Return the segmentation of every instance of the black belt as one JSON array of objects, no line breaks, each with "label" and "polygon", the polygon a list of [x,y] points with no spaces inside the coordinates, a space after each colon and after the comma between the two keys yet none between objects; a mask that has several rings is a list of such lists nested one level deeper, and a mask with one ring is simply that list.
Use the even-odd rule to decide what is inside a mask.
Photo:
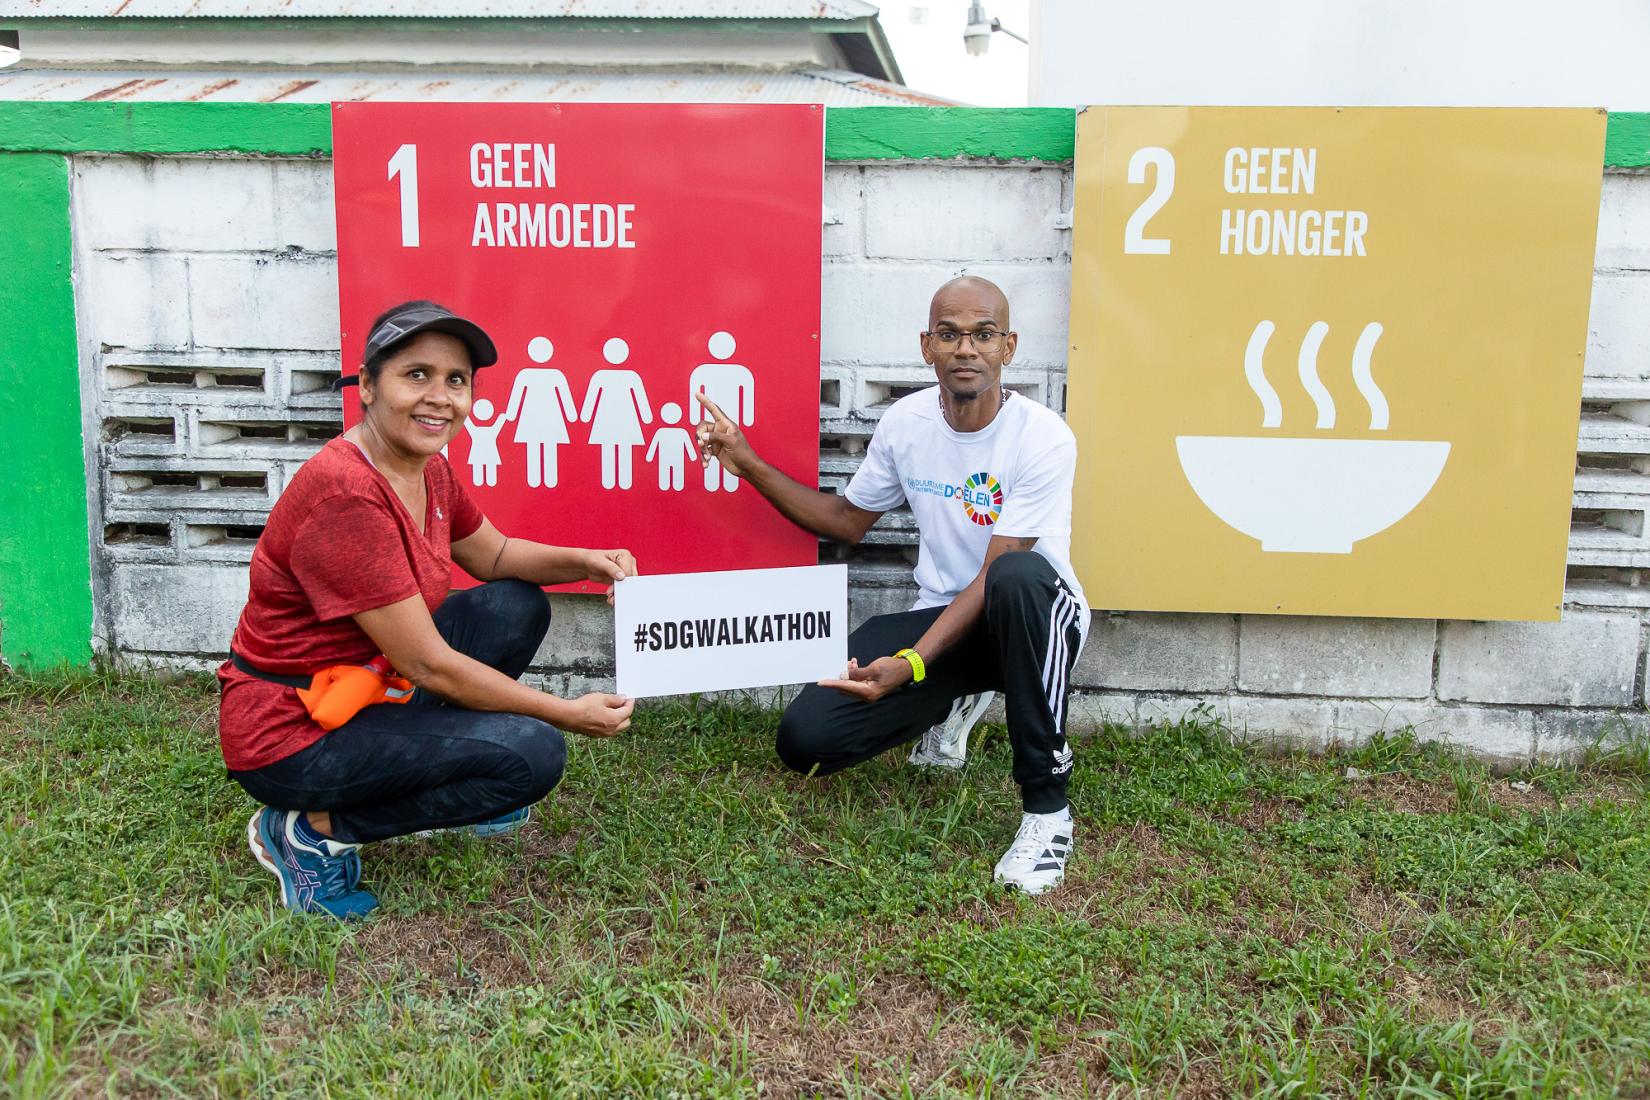
[{"label": "black belt", "polygon": [[236,652],[231,651],[230,660],[235,668],[255,678],[277,684],[302,689],[307,689],[312,685],[313,677],[293,676],[285,676],[260,669],[253,665]]}]

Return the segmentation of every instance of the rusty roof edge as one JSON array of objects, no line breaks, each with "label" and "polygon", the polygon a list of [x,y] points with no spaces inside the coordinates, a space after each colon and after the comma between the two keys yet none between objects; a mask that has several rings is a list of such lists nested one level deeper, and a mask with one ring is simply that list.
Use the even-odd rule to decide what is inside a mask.
[{"label": "rusty roof edge", "polygon": [[[204,103],[229,104],[367,100],[384,97],[423,101],[451,99],[458,102],[538,101],[547,95],[569,97],[570,101],[608,101],[603,88],[616,94],[612,101],[677,101],[682,97],[713,102],[823,102],[836,106],[859,104],[934,107],[961,105],[851,70],[827,68],[773,72],[667,73],[572,71],[501,74],[318,72],[294,69],[253,72],[220,70],[165,74],[139,70],[12,69],[0,74],[0,99],[39,103],[82,103],[131,105]],[[844,103],[826,86],[848,95]]]},{"label": "rusty roof edge", "polygon": [[349,10],[372,5],[372,0],[337,0],[331,11],[315,12],[260,8],[256,0],[240,0],[241,11],[200,11],[201,3],[188,4],[189,11],[125,13],[131,0],[111,1],[114,10],[100,13],[53,11],[40,12],[17,9],[18,0],[0,0],[0,20],[32,25],[108,25],[115,22],[124,27],[146,24],[189,26],[209,22],[275,21],[309,23],[345,20],[431,22],[471,21],[488,22],[504,20],[553,21],[635,22],[651,26],[668,22],[707,23],[775,22],[841,24],[877,20],[879,8],[862,0],[815,0],[789,11],[762,11],[759,0],[747,11],[697,12],[589,11],[577,0],[566,1],[559,12],[513,11],[507,0],[499,5],[506,10],[492,12],[475,10],[478,5],[463,5],[459,10],[399,12]]},{"label": "rusty roof edge", "polygon": [[903,84],[862,74],[854,71],[837,69],[833,70],[796,70],[794,75],[841,84],[882,96],[893,103],[929,107],[966,107],[970,105],[963,102],[912,89]]}]

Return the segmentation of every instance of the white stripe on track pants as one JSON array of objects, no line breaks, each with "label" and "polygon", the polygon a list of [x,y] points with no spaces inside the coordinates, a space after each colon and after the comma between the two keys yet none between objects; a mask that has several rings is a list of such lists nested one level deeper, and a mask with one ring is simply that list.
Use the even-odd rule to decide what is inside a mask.
[{"label": "white stripe on track pants", "polygon": [[[946,717],[955,698],[987,690],[1003,691],[1015,774],[1027,812],[1054,812],[1066,805],[1065,789],[1073,760],[1064,729],[1070,674],[1088,632],[1088,614],[1045,558],[1032,551],[1016,551],[997,557],[987,574],[984,616],[975,629],[929,665],[924,682],[910,685],[870,704],[833,690],[809,684],[789,706],[781,720],[776,747],[780,758],[795,771],[824,775],[839,771],[913,740]],[[863,665],[914,644],[942,613],[941,607],[874,617],[851,634],[848,653]]]}]

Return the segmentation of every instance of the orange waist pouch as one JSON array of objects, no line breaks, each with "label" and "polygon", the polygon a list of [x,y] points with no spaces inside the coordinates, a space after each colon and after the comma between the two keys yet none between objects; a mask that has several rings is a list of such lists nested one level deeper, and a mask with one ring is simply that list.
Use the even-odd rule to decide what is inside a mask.
[{"label": "orange waist pouch", "polygon": [[269,673],[253,666],[238,654],[231,653],[231,662],[238,669],[260,679],[293,687],[312,719],[324,729],[331,731],[346,723],[367,706],[389,703],[404,704],[410,700],[415,687],[410,681],[395,674],[387,658],[380,655],[365,665],[338,665],[325,668],[307,678]]}]

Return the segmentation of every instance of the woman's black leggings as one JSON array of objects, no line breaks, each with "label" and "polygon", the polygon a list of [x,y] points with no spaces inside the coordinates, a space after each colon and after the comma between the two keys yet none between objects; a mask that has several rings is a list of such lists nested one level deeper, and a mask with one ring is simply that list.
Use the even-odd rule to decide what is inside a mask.
[{"label": "woman's black leggings", "polygon": [[[460,826],[489,820],[543,799],[559,782],[565,766],[565,744],[561,732],[542,721],[517,714],[474,711],[450,705],[420,689],[406,705],[381,704],[369,707],[304,750],[259,769],[229,773],[255,799],[274,808],[329,812],[335,838],[348,842],[374,841],[427,829]],[[524,673],[549,627],[549,603],[538,586],[507,579],[450,595],[432,617],[449,646],[516,679]]]}]

